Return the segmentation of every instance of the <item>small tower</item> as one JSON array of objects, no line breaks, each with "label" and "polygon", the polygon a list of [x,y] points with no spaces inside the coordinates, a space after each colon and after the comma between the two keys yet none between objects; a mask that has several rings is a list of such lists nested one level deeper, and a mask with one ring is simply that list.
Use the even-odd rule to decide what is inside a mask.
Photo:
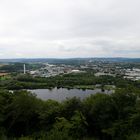
[{"label": "small tower", "polygon": [[24,69],[24,74],[26,74],[26,68],[25,64],[23,65]]}]

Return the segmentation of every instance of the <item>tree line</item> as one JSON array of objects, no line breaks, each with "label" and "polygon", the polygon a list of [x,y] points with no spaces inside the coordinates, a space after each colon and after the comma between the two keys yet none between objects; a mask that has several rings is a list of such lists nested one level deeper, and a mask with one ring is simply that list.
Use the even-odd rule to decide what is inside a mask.
[{"label": "tree line", "polygon": [[28,74],[26,75],[14,75],[9,79],[1,80],[0,78],[0,88],[13,90],[22,89],[29,89],[48,88],[52,88],[56,87],[61,88],[74,88],[79,85],[95,85],[99,84],[102,87],[104,87],[104,85],[114,85],[118,88],[127,88],[129,87],[131,89],[135,88],[140,89],[140,82],[138,81],[133,81],[122,78],[124,77],[118,76],[115,77],[111,76],[102,76],[96,77],[94,74],[94,72],[85,72],[87,73],[72,74],[68,74],[60,75],[53,77],[46,78],[40,77],[34,77]]},{"label": "tree line", "polygon": [[13,92],[5,90],[0,90],[0,133],[1,139],[16,140],[140,140],[140,101],[139,94],[136,94],[130,90],[119,89],[114,93],[110,95],[98,93],[99,94],[92,95],[83,100],[75,97],[62,102],[58,102],[53,100],[49,100],[45,101],[39,99],[33,94],[24,90],[16,91]]}]

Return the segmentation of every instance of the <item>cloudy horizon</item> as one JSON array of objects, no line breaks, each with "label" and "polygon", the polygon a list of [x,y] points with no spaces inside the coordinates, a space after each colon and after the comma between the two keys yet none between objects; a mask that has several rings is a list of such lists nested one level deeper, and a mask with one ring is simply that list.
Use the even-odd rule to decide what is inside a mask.
[{"label": "cloudy horizon", "polygon": [[64,58],[87,57],[121,57],[140,58],[140,2],[139,0],[82,0],[72,0],[68,1],[64,0],[14,0],[1,0],[0,3],[0,59],[11,58]]}]

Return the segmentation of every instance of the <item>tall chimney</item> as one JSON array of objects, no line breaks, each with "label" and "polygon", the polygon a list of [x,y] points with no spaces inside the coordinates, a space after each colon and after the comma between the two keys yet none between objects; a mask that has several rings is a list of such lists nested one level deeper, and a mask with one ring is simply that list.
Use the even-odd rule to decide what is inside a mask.
[{"label": "tall chimney", "polygon": [[26,74],[26,67],[24,63],[24,74]]}]

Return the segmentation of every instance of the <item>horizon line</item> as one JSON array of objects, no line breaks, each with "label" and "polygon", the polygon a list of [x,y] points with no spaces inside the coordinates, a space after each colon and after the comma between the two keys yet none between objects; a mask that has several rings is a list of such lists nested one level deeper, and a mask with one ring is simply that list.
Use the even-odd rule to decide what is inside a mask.
[{"label": "horizon line", "polygon": [[0,60],[7,59],[7,60],[12,59],[91,59],[102,58],[109,59],[107,58],[111,59],[112,58],[113,59],[114,58],[118,59],[116,58],[121,59],[140,59],[140,57],[58,57],[60,58],[54,57],[37,57],[29,58],[22,57],[18,58],[0,58]]}]

